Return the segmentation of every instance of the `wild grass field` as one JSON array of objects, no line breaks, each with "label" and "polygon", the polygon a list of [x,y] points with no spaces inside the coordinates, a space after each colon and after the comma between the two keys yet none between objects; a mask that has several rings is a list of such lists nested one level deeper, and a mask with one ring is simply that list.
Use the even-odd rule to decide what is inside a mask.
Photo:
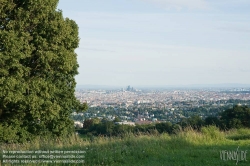
[{"label": "wild grass field", "polygon": [[[107,165],[112,165],[139,166],[139,165],[158,166],[232,166],[236,165],[243,166],[250,166],[250,129],[237,129],[226,132],[221,132],[214,126],[202,128],[200,133],[191,129],[191,128],[180,131],[173,135],[153,133],[143,134],[132,134],[128,133],[119,137],[104,137],[102,136],[89,138],[82,136],[74,135],[66,140],[55,140],[44,138],[37,139],[25,144],[1,144],[1,165],[12,165],[3,163],[3,150],[8,151],[21,150],[25,151],[30,150],[41,150],[45,151],[49,150],[53,151],[57,150],[64,151],[85,151],[84,156],[84,164],[39,164],[42,165],[84,165],[88,166]],[[234,156],[228,156],[232,153],[237,153],[238,157]],[[22,164],[27,166],[38,164]],[[223,160],[222,152],[226,153]]]}]

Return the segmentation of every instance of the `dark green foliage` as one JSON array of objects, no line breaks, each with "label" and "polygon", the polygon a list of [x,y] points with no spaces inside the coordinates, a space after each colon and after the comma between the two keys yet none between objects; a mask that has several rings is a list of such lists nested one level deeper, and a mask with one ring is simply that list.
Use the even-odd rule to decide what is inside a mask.
[{"label": "dark green foliage", "polygon": [[247,127],[250,128],[250,108],[249,108],[246,106],[240,106],[236,105],[231,109],[229,109],[221,113],[221,122],[226,129],[237,128]]},{"label": "dark green foliage", "polygon": [[107,135],[111,136],[111,135],[115,134],[114,128],[115,126],[114,122],[110,121],[103,121],[100,123],[93,123],[93,120],[92,119],[88,119],[84,121],[84,128],[83,126],[84,131],[82,132],[87,133],[89,132],[95,135]]},{"label": "dark green foliage", "polygon": [[172,124],[169,122],[165,122],[163,123],[157,123],[155,126],[155,127],[159,133],[163,133],[164,132],[168,133],[172,133]]},{"label": "dark green foliage", "polygon": [[173,124],[171,130],[172,130],[172,134],[176,134],[180,132],[182,129],[182,127],[178,124]]},{"label": "dark green foliage", "polygon": [[113,122],[111,121],[106,121],[102,123],[101,123],[98,125],[96,125],[96,131],[98,134],[105,135],[110,135],[110,136],[114,134],[114,126],[115,126]]},{"label": "dark green foliage", "polygon": [[220,118],[214,117],[207,117],[205,120],[205,125],[209,126],[210,125],[215,125],[219,127],[220,129],[225,130],[231,129],[234,128],[250,128],[250,108],[246,106],[242,106],[236,105],[232,108],[230,108],[226,110],[220,114]]},{"label": "dark green foliage", "polygon": [[[32,135],[39,135],[50,134],[58,136],[66,135],[73,131],[73,121],[69,118],[73,109],[78,111],[86,109],[86,105],[82,105],[76,99],[74,93],[76,83],[74,77],[78,72],[77,54],[73,51],[78,47],[79,40],[78,35],[78,27],[76,23],[68,18],[64,19],[61,11],[56,10],[58,0],[1,0],[0,3],[0,94],[0,122],[2,129],[7,130],[11,127],[16,136],[15,140],[27,139]],[[0,141],[7,141],[12,139],[12,135],[8,140],[4,135]]]},{"label": "dark green foliage", "polygon": [[142,133],[154,133],[156,132],[161,133],[176,134],[186,128],[191,128],[203,132],[201,127],[208,126],[217,126],[220,130],[225,130],[233,128],[250,128],[250,109],[246,106],[234,106],[234,107],[223,112],[220,119],[217,117],[208,117],[204,120],[199,116],[191,116],[193,117],[183,119],[179,122],[175,124],[168,122],[163,122],[154,124],[140,125],[132,126],[115,124],[116,120],[114,121],[109,121],[106,119],[99,120],[95,119],[87,119],[84,121],[84,125],[83,129],[79,130],[80,133],[85,134],[89,134],[97,136],[100,135],[112,136],[116,136],[121,135],[127,133],[135,133],[133,134]]},{"label": "dark green foliage", "polygon": [[116,118],[112,121],[115,122],[121,122],[121,119],[118,117],[114,117]]},{"label": "dark green foliage", "polygon": [[127,133],[133,133],[134,131],[134,126],[126,125],[115,125],[114,127],[114,131],[115,135],[119,135]]},{"label": "dark green foliage", "polygon": [[198,116],[193,116],[191,117],[186,119],[182,119],[180,123],[179,124],[184,128],[189,127],[193,127],[191,128],[195,129],[199,130],[204,124],[204,120],[200,119],[202,118]]},{"label": "dark green foliage", "polygon": [[82,129],[83,130],[79,130],[79,133],[84,134],[90,133],[97,136],[98,135],[115,136],[122,135],[128,133],[136,133],[134,134],[141,133],[151,133],[156,131],[160,133],[166,132],[167,133],[172,133],[172,124],[169,122],[155,124],[139,125],[134,126],[130,125],[120,124],[115,124],[115,122],[113,121],[109,121],[104,119],[100,122],[96,123],[94,123],[94,119],[87,119],[84,121],[84,125]]},{"label": "dark green foliage", "polygon": [[144,133],[149,133],[154,130],[156,130],[155,125],[153,124],[145,124],[141,125],[136,125],[134,130],[135,132]]},{"label": "dark green foliage", "polygon": [[207,117],[205,120],[205,125],[210,126],[208,125],[212,125],[219,126],[220,125],[220,121],[219,120],[217,117],[214,117],[210,116],[212,117]]}]

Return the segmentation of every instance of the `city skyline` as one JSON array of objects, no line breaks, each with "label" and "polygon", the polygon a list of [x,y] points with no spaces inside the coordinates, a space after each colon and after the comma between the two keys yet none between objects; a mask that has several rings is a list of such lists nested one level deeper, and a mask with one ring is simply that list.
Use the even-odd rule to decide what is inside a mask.
[{"label": "city skyline", "polygon": [[80,46],[75,52],[78,54],[79,74],[76,78],[77,85],[102,85],[126,87],[128,85],[139,86],[172,86],[230,84],[239,84],[250,85],[250,79],[248,76],[250,72],[250,65],[248,65],[250,51],[248,47],[250,43],[250,18],[248,17],[250,13],[250,2],[245,0],[235,1],[227,1],[223,0],[219,2],[215,1],[197,0],[188,1],[178,0],[131,0],[127,1],[123,0],[117,1],[112,0],[102,1],[86,1],[70,2],[65,0],[61,0],[57,9],[62,9],[64,16],[69,18],[75,20],[79,27]]}]

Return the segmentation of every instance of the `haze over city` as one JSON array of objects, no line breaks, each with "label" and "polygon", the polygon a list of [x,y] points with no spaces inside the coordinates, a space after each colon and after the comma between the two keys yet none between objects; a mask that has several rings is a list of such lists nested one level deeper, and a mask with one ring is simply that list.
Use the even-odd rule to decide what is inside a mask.
[{"label": "haze over city", "polygon": [[131,85],[136,86],[140,85],[145,86],[194,85],[233,84],[239,84],[250,85],[250,77],[248,77],[250,71],[249,58],[250,52],[249,48],[250,42],[250,23],[249,12],[250,1],[244,0],[233,1],[223,0],[219,1],[211,0],[194,0],[190,1],[178,0],[109,0],[101,1],[95,0],[89,1],[85,0],[81,1],[75,1],[61,0],[57,8],[62,10],[65,17],[75,20],[79,27],[80,39],[80,44],[76,52],[78,54],[79,74],[76,79],[78,85],[97,85],[124,86]]}]

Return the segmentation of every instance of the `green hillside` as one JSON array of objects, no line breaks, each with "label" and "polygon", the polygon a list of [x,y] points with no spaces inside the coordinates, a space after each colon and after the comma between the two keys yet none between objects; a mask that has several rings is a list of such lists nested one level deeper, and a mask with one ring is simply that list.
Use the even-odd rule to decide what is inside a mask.
[{"label": "green hillside", "polygon": [[[202,128],[200,133],[191,129],[187,129],[179,132],[175,135],[161,134],[154,132],[146,134],[126,134],[119,137],[101,137],[103,136],[89,138],[85,137],[73,136],[66,140],[38,139],[26,144],[2,144],[0,148],[5,151],[23,150],[24,151],[30,150],[53,151],[77,151],[84,152],[84,156],[80,159],[85,162],[84,165],[146,165],[151,165],[190,166],[207,166],[213,165],[216,166],[226,166],[235,165],[246,166],[250,165],[250,129],[243,129],[231,130],[227,132],[220,132],[215,126],[209,126],[211,127]],[[82,165],[84,164],[74,164],[50,164],[53,165]],[[38,165],[36,164],[23,164],[26,165]],[[3,155],[2,153],[1,158],[3,163]],[[49,164],[40,164],[43,165],[51,165]],[[233,155],[237,153],[237,157]],[[3,164],[7,166],[11,164]]]}]

